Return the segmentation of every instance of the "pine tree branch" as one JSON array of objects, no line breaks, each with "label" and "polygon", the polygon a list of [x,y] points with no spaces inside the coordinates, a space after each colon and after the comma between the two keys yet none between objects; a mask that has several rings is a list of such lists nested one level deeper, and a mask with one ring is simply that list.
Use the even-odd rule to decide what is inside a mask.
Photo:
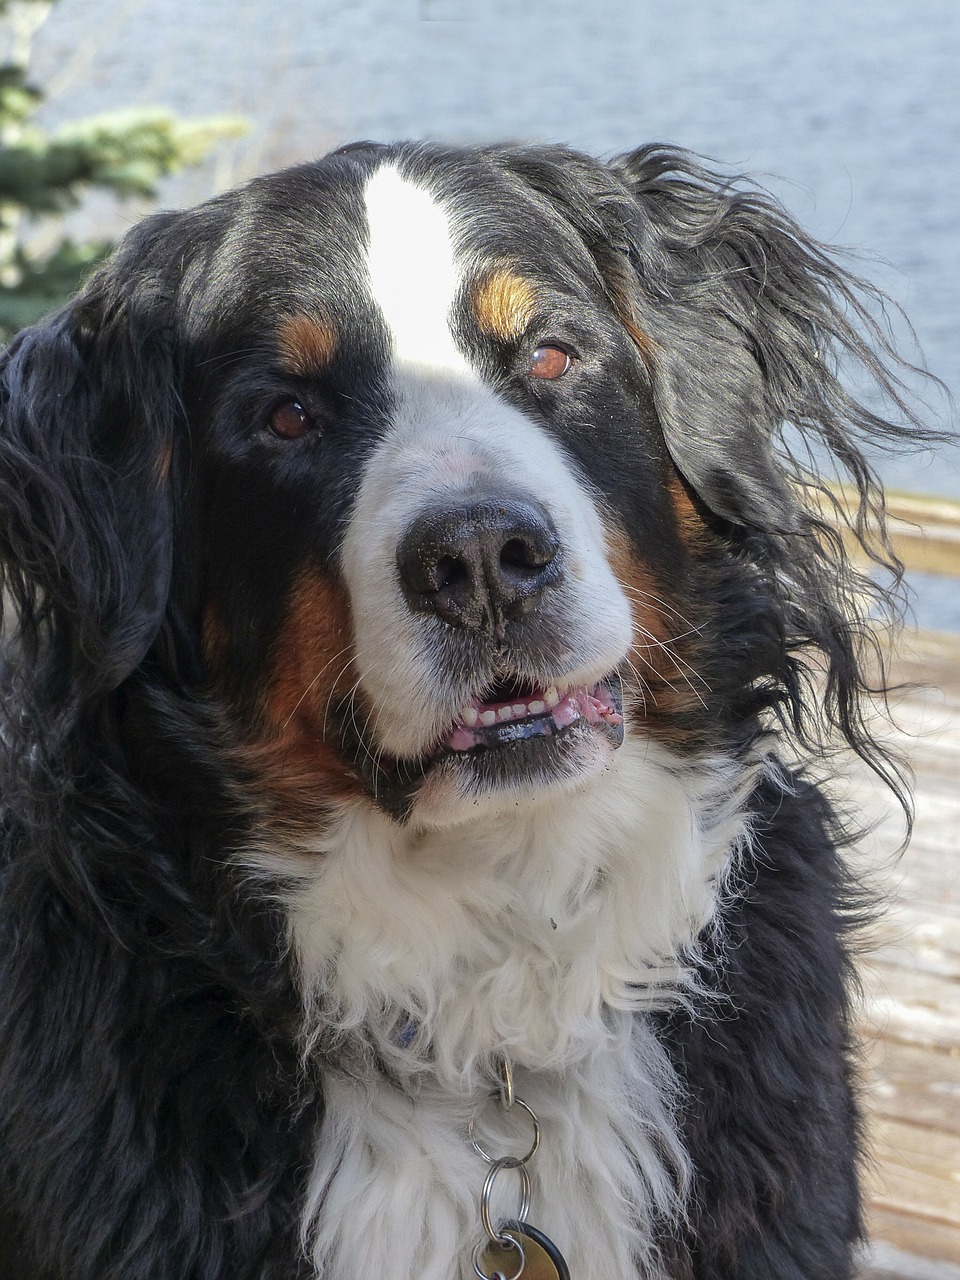
[{"label": "pine tree branch", "polygon": [[0,289],[0,335],[8,335],[36,321],[76,291],[88,273],[107,257],[113,244],[106,240],[93,243],[78,244],[68,239],[61,242],[51,254],[40,260],[34,259],[18,248],[11,264],[17,277],[17,284]]},{"label": "pine tree branch", "polygon": [[89,187],[107,188],[120,197],[153,197],[160,178],[202,160],[216,142],[242,134],[243,126],[236,120],[220,118],[185,123],[166,113],[128,113],[100,117],[69,126],[50,139],[35,130],[24,131],[16,144],[0,149],[0,201],[17,204],[31,214],[60,213],[76,205]]}]

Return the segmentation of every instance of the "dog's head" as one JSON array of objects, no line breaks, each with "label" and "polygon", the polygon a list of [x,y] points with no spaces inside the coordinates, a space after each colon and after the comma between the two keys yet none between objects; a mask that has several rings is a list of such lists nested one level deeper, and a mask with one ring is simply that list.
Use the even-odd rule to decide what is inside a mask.
[{"label": "dog's head", "polygon": [[360,145],[137,228],[68,309],[14,341],[3,368],[0,555],[19,619],[19,705],[63,735],[133,679],[215,700],[230,721],[245,774],[288,816],[308,816],[337,798],[366,797],[400,820],[443,823],[567,787],[605,768],[625,735],[658,737],[680,752],[746,746],[769,708],[785,703],[801,729],[803,649],[827,655],[826,713],[863,747],[850,571],[781,442],[785,423],[824,441],[872,497],[855,434],[898,434],[847,397],[833,370],[837,350],[849,350],[884,380],[849,318],[866,320],[847,277],[769,201],[727,185],[686,158],[650,147],[608,166],[558,148],[454,149]]}]

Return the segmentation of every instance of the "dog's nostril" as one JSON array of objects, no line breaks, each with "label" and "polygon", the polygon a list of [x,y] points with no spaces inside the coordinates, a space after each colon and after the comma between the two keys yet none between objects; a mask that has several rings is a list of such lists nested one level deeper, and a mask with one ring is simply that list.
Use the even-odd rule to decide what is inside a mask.
[{"label": "dog's nostril", "polygon": [[537,547],[530,541],[513,538],[506,542],[500,552],[500,564],[506,568],[512,570],[541,569],[553,558],[555,551],[549,551],[543,546]]},{"label": "dog's nostril", "polygon": [[509,619],[529,610],[547,587],[556,583],[561,575],[559,539],[548,512],[540,504],[524,499],[481,501],[424,514],[411,525],[398,549],[397,561],[401,581],[410,606],[418,612],[433,613],[452,625],[472,629],[495,629]]},{"label": "dog's nostril", "polygon": [[442,556],[437,561],[432,576],[437,590],[467,582],[470,576],[469,569],[463,561],[452,556]]}]

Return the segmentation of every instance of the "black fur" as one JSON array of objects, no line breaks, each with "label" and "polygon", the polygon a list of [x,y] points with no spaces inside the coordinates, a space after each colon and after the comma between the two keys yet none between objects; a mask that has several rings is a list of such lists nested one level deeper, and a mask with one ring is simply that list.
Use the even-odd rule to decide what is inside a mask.
[{"label": "black fur", "polygon": [[848,936],[863,919],[863,896],[850,884],[836,848],[846,840],[824,797],[808,783],[797,782],[794,794],[785,799],[778,789],[762,786],[755,797],[758,839],[753,858],[743,868],[743,889],[725,913],[722,949],[712,937],[701,973],[710,998],[705,1006],[684,1009],[661,1019],[662,1034],[682,1078],[690,1083],[683,1133],[697,1172],[689,1236],[676,1242],[671,1276],[681,1280],[768,1280],[807,1280],[850,1275],[850,1247],[863,1233],[857,1181],[862,1138],[856,1083],[856,1050],[848,997],[855,985]]},{"label": "black fur", "polygon": [[[391,407],[382,377],[382,339],[324,253],[325,236],[359,223],[359,178],[385,153],[365,144],[185,212],[149,218],[63,312],[17,337],[3,357],[0,447],[0,586],[13,615],[2,685],[0,808],[0,1271],[5,1280],[285,1280],[309,1274],[296,1240],[296,1219],[323,1094],[297,1057],[297,1007],[276,912],[237,880],[227,861],[258,819],[235,748],[238,719],[253,719],[272,624],[308,543],[329,564],[349,509],[351,481]],[[861,449],[925,439],[901,394],[896,361],[853,279],[768,199],[663,148],[644,148],[607,166],[555,147],[459,152],[426,147],[392,150],[470,209],[473,190],[487,189],[492,243],[500,200],[513,242],[534,247],[549,218],[551,268],[622,350],[616,395],[647,433],[586,439],[574,424],[604,418],[588,391],[573,410],[545,398],[538,408],[645,552],[659,541],[674,594],[713,625],[691,654],[709,692],[704,706],[678,711],[674,730],[687,741],[748,751],[775,718],[804,750],[820,751],[838,732],[903,795],[901,775],[866,725],[874,655],[866,599],[894,605],[900,576],[882,536],[882,495]],[[860,1139],[848,1005],[848,930],[857,912],[836,851],[847,837],[818,790],[800,780],[788,797],[764,783],[755,798],[759,840],[703,967],[713,1001],[660,1018],[660,1030],[689,1093],[684,1133],[697,1172],[689,1231],[663,1243],[673,1280],[842,1280],[862,1230],[857,1185]],[[322,300],[357,338],[343,387],[300,392],[334,426],[312,461],[277,460],[233,431],[277,395],[263,352],[263,314]],[[819,506],[832,501],[810,459],[801,440],[833,458],[860,493],[855,535],[893,578],[878,588],[856,573]],[[210,597],[248,628],[215,691],[201,651],[201,607]],[[678,472],[708,534],[692,558],[662,537],[665,480]],[[842,357],[858,360],[893,408],[877,412],[853,399],[837,375]],[[645,369],[615,318],[626,314],[652,340]],[[309,502],[316,470],[324,469],[323,502]],[[520,395],[502,369],[503,395]]]}]

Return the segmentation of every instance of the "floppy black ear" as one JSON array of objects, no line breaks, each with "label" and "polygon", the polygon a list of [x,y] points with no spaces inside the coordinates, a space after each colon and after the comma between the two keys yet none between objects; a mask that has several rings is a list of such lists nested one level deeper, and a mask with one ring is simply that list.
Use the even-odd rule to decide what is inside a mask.
[{"label": "floppy black ear", "polygon": [[169,587],[172,547],[169,477],[175,425],[179,416],[170,299],[157,271],[150,269],[150,245],[175,215],[161,215],[140,226],[70,305],[44,323],[18,334],[0,360],[0,589],[15,618],[16,681],[26,709],[35,699],[67,719],[87,701],[118,686],[142,660],[161,624]]},{"label": "floppy black ear", "polygon": [[[629,190],[635,208],[626,217],[630,282],[617,281],[637,324],[650,338],[649,364],[661,426],[677,467],[711,510],[734,524],[768,532],[797,532],[803,528],[794,493],[784,481],[785,461],[793,471],[787,428],[793,428],[815,455],[828,449],[863,493],[871,479],[857,443],[889,444],[916,436],[917,423],[899,396],[900,382],[890,370],[900,364],[865,302],[874,291],[844,270],[769,197],[718,176],[687,155],[651,145],[612,162],[611,169]],[[879,417],[849,394],[837,375],[841,366],[860,368],[907,423],[902,426]]]}]

